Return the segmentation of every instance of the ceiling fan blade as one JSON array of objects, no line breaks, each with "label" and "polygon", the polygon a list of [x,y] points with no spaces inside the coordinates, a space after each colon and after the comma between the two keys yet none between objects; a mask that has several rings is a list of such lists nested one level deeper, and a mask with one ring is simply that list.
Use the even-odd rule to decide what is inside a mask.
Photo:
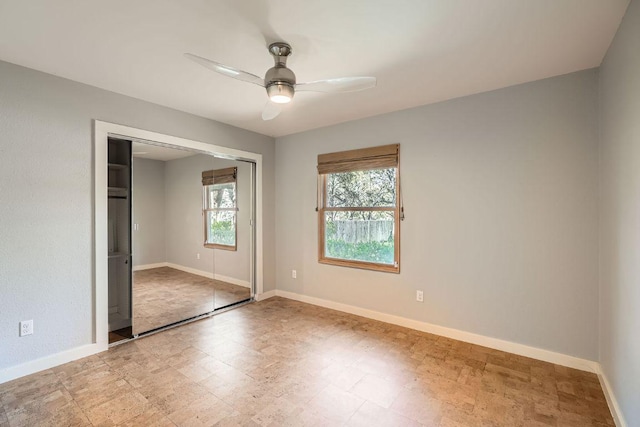
[{"label": "ceiling fan blade", "polygon": [[255,84],[264,87],[264,82],[263,78],[247,72],[222,64],[216,62],[190,53],[185,53],[184,56],[202,65],[207,68],[224,75],[239,80]]},{"label": "ceiling fan blade", "polygon": [[262,114],[262,118],[265,122],[271,120],[275,118],[282,112],[282,108],[284,104],[280,104],[268,101],[263,110]]},{"label": "ceiling fan blade", "polygon": [[342,78],[336,78],[296,84],[294,89],[297,91],[332,92],[348,92],[364,90],[375,87],[377,82],[376,77],[344,77]]}]

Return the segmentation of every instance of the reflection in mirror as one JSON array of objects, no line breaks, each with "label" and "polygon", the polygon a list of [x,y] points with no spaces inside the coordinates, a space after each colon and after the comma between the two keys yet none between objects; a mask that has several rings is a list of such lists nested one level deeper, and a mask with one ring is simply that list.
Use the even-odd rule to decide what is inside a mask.
[{"label": "reflection in mirror", "polygon": [[215,288],[215,309],[222,308],[250,298],[251,294],[251,234],[252,164],[244,162],[221,159],[215,159],[215,169],[203,173],[205,224],[204,238],[206,247],[213,249]]},{"label": "reflection in mirror", "polygon": [[[136,335],[210,312],[227,305],[228,301],[239,302],[251,298],[251,283],[250,278],[251,260],[236,256],[222,257],[227,265],[219,267],[215,261],[220,252],[241,253],[244,246],[250,246],[250,236],[246,245],[237,241],[235,252],[213,246],[205,240],[213,232],[230,240],[228,217],[241,216],[229,207],[223,215],[209,217],[220,221],[206,221],[209,207],[205,204],[206,187],[203,180],[203,172],[219,169],[230,162],[205,154],[162,146],[133,142],[132,180],[133,278],[133,333]],[[240,230],[248,227],[248,221],[236,231],[241,235],[249,232]],[[236,192],[240,209],[241,192],[239,187]],[[230,275],[217,274],[218,268]],[[233,298],[226,298],[228,293],[234,294]],[[236,227],[238,220],[231,224]],[[221,300],[217,303],[218,292]],[[247,193],[252,194],[249,186]]]}]

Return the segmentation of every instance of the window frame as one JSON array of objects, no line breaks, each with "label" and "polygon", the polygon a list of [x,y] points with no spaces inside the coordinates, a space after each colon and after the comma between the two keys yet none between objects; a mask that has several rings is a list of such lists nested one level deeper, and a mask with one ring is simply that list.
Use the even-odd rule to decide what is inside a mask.
[{"label": "window frame", "polygon": [[[319,195],[318,208],[318,262],[322,264],[333,265],[377,271],[393,273],[400,273],[400,222],[402,218],[402,206],[400,180],[399,143],[398,146],[398,160],[396,166],[386,167],[372,167],[365,169],[357,169],[366,171],[378,169],[388,169],[395,168],[395,187],[396,195],[394,207],[326,207],[327,195],[327,176],[331,173],[318,173],[318,191]],[[328,257],[325,252],[325,247],[326,212],[339,212],[342,211],[358,211],[362,212],[375,211],[394,212],[394,264],[385,264],[366,261],[352,260]]]},{"label": "window frame", "polygon": [[[231,251],[237,251],[237,214],[238,210],[237,203],[237,195],[238,191],[237,178],[237,168],[233,168],[233,181],[225,181],[216,183],[214,177],[214,182],[203,185],[203,207],[202,211],[203,221],[204,243],[203,244],[205,248],[226,250]],[[212,243],[208,242],[209,231],[210,229],[209,216],[209,212],[224,212],[222,211],[233,212],[234,241],[234,245],[226,245],[218,243]],[[211,208],[209,205],[209,195],[211,186],[228,184],[233,182],[234,200],[234,207],[230,208]],[[226,169],[221,169],[220,172],[228,170]],[[215,174],[217,171],[209,171]]]}]

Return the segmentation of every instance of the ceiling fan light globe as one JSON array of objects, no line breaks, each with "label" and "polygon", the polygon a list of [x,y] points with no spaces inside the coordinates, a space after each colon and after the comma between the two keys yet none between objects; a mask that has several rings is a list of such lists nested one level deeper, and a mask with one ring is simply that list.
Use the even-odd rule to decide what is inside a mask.
[{"label": "ceiling fan light globe", "polygon": [[294,93],[294,89],[292,85],[285,82],[277,82],[267,86],[267,92],[269,97],[272,102],[282,104],[290,102],[293,97]]},{"label": "ceiling fan light globe", "polygon": [[270,97],[270,100],[275,103],[282,104],[289,103],[291,100],[291,98],[285,95],[274,95]]}]

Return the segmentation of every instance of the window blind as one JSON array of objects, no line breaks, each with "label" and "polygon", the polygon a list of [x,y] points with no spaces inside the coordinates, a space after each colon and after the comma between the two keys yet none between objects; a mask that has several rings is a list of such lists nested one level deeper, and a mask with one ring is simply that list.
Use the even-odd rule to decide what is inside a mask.
[{"label": "window blind", "polygon": [[326,174],[375,169],[380,169],[398,167],[399,161],[399,144],[388,145],[318,155],[318,164],[317,166],[319,174]]},{"label": "window blind", "polygon": [[237,171],[237,167],[232,167],[223,169],[204,171],[202,173],[202,186],[217,184],[231,183],[236,181]]}]

